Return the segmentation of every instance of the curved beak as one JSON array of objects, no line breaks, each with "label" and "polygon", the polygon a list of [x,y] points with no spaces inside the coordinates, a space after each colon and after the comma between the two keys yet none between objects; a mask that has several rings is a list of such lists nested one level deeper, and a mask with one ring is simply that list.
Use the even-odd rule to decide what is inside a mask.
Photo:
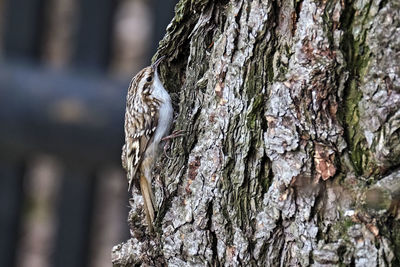
[{"label": "curved beak", "polygon": [[160,63],[165,57],[166,56],[163,56],[161,57],[154,62],[151,66],[154,70],[155,71],[157,70],[158,66]]}]

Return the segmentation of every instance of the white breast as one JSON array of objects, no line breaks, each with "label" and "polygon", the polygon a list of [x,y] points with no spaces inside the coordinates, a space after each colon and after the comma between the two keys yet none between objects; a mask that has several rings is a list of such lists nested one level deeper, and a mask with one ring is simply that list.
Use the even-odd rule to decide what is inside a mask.
[{"label": "white breast", "polygon": [[163,86],[159,78],[157,72],[154,77],[154,87],[152,95],[163,102],[160,106],[158,124],[154,136],[154,143],[159,143],[162,138],[168,135],[172,123],[173,117],[173,110],[170,97],[168,93]]}]

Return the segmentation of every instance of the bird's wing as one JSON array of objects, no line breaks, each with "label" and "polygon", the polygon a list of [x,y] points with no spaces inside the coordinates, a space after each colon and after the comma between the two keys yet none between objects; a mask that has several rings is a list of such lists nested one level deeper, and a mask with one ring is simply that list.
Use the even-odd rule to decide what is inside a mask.
[{"label": "bird's wing", "polygon": [[157,127],[159,113],[157,108],[152,108],[150,113],[144,113],[136,114],[136,116],[143,116],[143,123],[139,123],[137,118],[134,118],[131,113],[127,112],[125,122],[125,144],[123,148],[126,150],[122,152],[123,161],[123,165],[126,170],[128,174],[129,190],[130,190],[138,168],[143,158],[145,152],[152,138]]}]

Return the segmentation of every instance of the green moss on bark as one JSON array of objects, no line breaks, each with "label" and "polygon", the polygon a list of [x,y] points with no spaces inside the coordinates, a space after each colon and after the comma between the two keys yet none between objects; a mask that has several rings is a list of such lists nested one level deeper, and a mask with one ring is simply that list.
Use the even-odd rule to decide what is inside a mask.
[{"label": "green moss on bark", "polygon": [[[347,63],[347,69],[349,76],[345,88],[342,106],[343,110],[339,110],[339,114],[345,126],[345,135],[349,146],[350,158],[355,170],[358,175],[364,175],[368,176],[372,174],[375,166],[370,160],[371,156],[367,146],[366,140],[360,128],[359,121],[359,110],[358,104],[362,97],[362,93],[358,88],[367,68],[370,58],[369,48],[365,44],[367,29],[365,25],[370,18],[368,17],[371,1],[365,4],[362,8],[357,10],[353,7],[354,1],[346,1],[346,9],[341,18],[341,28],[343,31],[343,36],[341,42],[341,49]],[[354,29],[357,27],[360,31]]]},{"label": "green moss on bark", "polygon": [[327,236],[328,237],[332,240],[337,240],[342,239],[347,242],[350,242],[350,238],[348,235],[348,229],[356,224],[350,217],[346,217],[342,220],[338,221],[334,224],[333,224],[329,233]]}]

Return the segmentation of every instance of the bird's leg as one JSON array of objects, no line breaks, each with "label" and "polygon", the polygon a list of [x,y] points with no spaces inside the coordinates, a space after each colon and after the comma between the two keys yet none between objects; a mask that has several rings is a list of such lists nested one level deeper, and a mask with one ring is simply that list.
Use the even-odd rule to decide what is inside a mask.
[{"label": "bird's leg", "polygon": [[171,139],[184,136],[186,134],[182,134],[186,131],[182,130],[176,130],[170,135],[166,136],[160,140],[165,141],[167,141],[166,142],[164,146],[164,152],[165,156],[169,159],[173,159],[172,158],[168,156],[167,151],[170,147]]},{"label": "bird's leg", "polygon": [[174,131],[171,135],[166,136],[161,139],[162,141],[166,141],[171,139],[183,136],[185,135],[183,133],[186,131],[182,130],[178,130]]}]

